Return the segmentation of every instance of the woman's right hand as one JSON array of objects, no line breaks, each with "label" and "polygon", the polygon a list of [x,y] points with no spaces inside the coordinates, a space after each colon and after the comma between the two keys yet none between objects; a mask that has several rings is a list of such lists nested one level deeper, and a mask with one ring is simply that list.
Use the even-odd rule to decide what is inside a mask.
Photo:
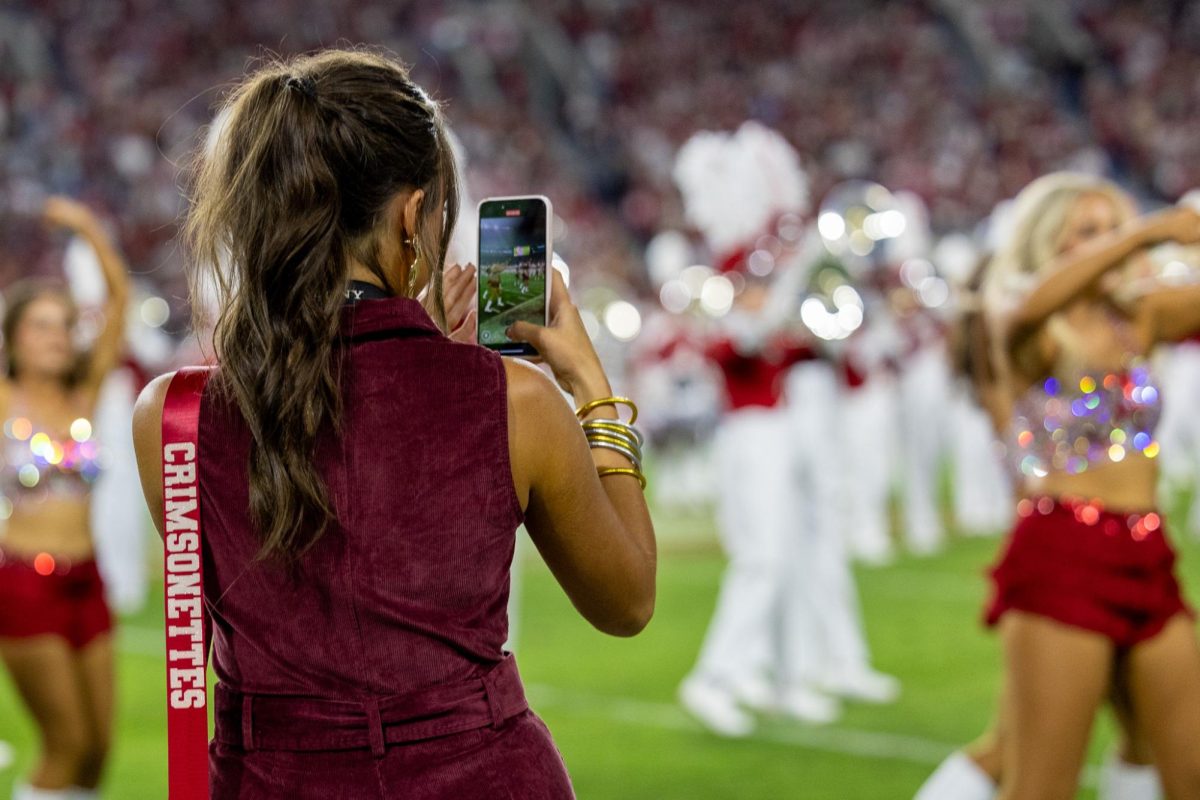
[{"label": "woman's right hand", "polygon": [[1184,245],[1192,245],[1200,243],[1200,213],[1188,206],[1178,205],[1161,210],[1145,217],[1147,243],[1151,245],[1166,241],[1172,241]]},{"label": "woman's right hand", "polygon": [[552,288],[550,298],[549,323],[546,327],[519,320],[509,327],[507,333],[512,340],[531,344],[538,352],[541,358],[551,369],[558,384],[580,404],[611,395],[611,388],[576,306],[572,303],[566,284],[560,271],[552,268]]}]

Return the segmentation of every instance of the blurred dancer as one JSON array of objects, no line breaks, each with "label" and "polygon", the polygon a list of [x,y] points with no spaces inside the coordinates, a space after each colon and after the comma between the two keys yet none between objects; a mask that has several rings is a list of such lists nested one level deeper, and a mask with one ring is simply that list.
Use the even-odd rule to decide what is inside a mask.
[{"label": "blurred dancer", "polygon": [[[956,431],[956,471],[960,473],[972,468],[972,472],[957,479],[956,504],[974,498],[987,509],[994,503],[997,486],[983,486],[986,476],[999,471],[998,487],[1010,487],[1011,481],[998,465],[993,442],[1004,435],[1010,413],[996,366],[983,306],[983,289],[988,273],[989,259],[979,261],[959,303],[959,318],[951,339],[952,364],[963,386],[960,409],[970,410],[969,422],[960,424]],[[989,800],[996,795],[1002,776],[1003,743],[1000,725],[994,727],[962,751],[954,753],[942,763],[917,794],[917,800]],[[1148,744],[1129,711],[1127,699],[1115,693],[1111,698],[1120,733],[1117,748],[1101,773],[1100,800],[1157,800],[1163,796]],[[970,519],[979,519],[977,530],[984,531],[995,519],[959,514],[960,524]],[[1012,517],[1011,506],[1002,512],[1006,520]],[[968,453],[968,442],[978,450]],[[976,508],[970,514],[980,514]]]},{"label": "blurred dancer", "polygon": [[[138,481],[130,425],[135,398],[147,379],[147,372],[157,375],[157,367],[165,367],[174,352],[174,343],[161,329],[147,325],[140,314],[127,314],[124,322],[127,347],[124,358],[109,374],[99,390],[92,420],[94,439],[104,443],[105,468],[93,486],[91,494],[91,516],[95,559],[105,583],[107,601],[116,613],[134,612],[143,606],[149,593],[149,583],[145,518]],[[108,296],[104,271],[94,249],[84,240],[75,237],[67,247],[63,262],[71,297],[85,318],[94,310],[102,310]],[[136,292],[130,301],[137,302]]]},{"label": "blurred dancer", "polygon": [[121,354],[128,278],[123,260],[93,214],[86,207],[64,198],[51,198],[44,208],[48,223],[68,229],[96,248],[108,290],[103,325],[89,353],[77,353],[72,343],[75,308],[64,287],[31,283],[11,289],[3,328],[8,362],[6,379],[0,383],[0,405],[5,410],[2,514],[8,518],[0,552],[0,654],[40,731],[42,750],[27,783],[16,787],[15,800],[73,800],[96,796],[110,738],[113,698],[112,622],[94,555],[89,508],[90,489],[100,470],[92,422],[101,385]]},{"label": "blurred dancer", "polygon": [[[1200,288],[1162,289],[1130,297],[1119,270],[1148,247],[1163,241],[1200,241],[1200,215],[1179,207],[1136,220],[1131,200],[1109,182],[1062,173],[1040,179],[1018,197],[1016,228],[989,281],[988,313],[993,323],[999,398],[1023,480],[1018,523],[994,576],[995,592],[987,622],[999,626],[1005,651],[1006,673],[998,725],[983,754],[1000,757],[989,772],[1000,779],[1000,798],[1073,798],[1096,708],[1110,697],[1126,730],[1126,756],[1149,745],[1169,798],[1200,797],[1200,754],[1193,745],[1200,733],[1200,649],[1173,571],[1174,556],[1155,505],[1157,443],[1154,438],[1161,399],[1145,357],[1156,343],[1178,339],[1200,329]],[[918,796],[922,800],[988,798],[994,790],[979,761],[955,755],[941,767]],[[1106,770],[1104,796],[1121,800],[1158,796],[1151,772],[1114,765]]]}]

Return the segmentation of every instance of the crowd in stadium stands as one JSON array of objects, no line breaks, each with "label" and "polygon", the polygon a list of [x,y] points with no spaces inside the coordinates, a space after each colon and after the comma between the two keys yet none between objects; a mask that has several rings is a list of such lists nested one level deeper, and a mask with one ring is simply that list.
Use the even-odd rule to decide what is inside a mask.
[{"label": "crowd in stadium stands", "polygon": [[[0,285],[46,254],[44,233],[21,215],[43,187],[76,194],[113,218],[132,263],[172,297],[183,295],[174,233],[181,202],[180,168],[220,92],[266,46],[284,54],[347,41],[386,45],[414,66],[414,76],[449,102],[448,114],[469,155],[472,195],[536,191],[550,195],[568,226],[562,249],[637,285],[639,245],[657,229],[683,224],[669,172],[674,149],[699,128],[731,128],[751,116],[781,131],[804,156],[815,197],[845,177],[868,177],[926,198],[937,231],[966,229],[1038,174],[1062,166],[1112,167],[1137,189],[1171,200],[1200,182],[1200,82],[1200,8],[1166,0],[1127,5],[1108,0],[1073,0],[1067,21],[1088,47],[1073,84],[1064,61],[1031,56],[1016,78],[999,79],[988,54],[949,10],[954,0],[903,2],[784,0],[745,4],[702,0],[531,0],[508,3],[261,0],[52,0],[34,5],[0,1]],[[990,19],[992,40],[1020,51],[1035,28],[1018,3]]]},{"label": "crowd in stadium stands", "polygon": [[1200,4],[1165,2],[1137,5],[1085,3],[1079,22],[1091,35],[1099,57],[1109,68],[1089,71],[1086,84],[1088,120],[1098,141],[1116,156],[1153,191],[1171,200],[1200,185],[1200,93]]}]

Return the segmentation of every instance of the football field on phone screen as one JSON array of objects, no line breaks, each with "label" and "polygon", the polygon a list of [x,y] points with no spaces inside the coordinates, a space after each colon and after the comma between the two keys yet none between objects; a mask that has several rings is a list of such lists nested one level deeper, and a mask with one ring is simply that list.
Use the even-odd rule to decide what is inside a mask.
[{"label": "football field on phone screen", "polygon": [[[954,538],[944,554],[926,559],[900,558],[893,566],[856,570],[875,665],[903,680],[903,697],[891,706],[850,705],[840,721],[823,729],[768,718],[750,739],[726,742],[705,732],[675,704],[676,686],[692,665],[714,605],[723,564],[708,515],[657,514],[662,547],[658,609],[655,618],[642,636],[623,641],[595,633],[576,613],[526,540],[519,554],[517,655],[532,704],[553,731],[582,800],[779,800],[906,800],[945,753],[980,734],[991,717],[998,677],[998,643],[977,624],[986,589],[983,572],[1001,542],[997,539]],[[103,796],[111,800],[165,799],[166,761],[161,595],[157,592],[143,612],[122,619],[118,641],[118,707],[113,751]],[[14,779],[32,766],[35,734],[6,676],[0,679],[0,739],[11,746],[0,748],[0,798],[7,798]],[[1200,545],[1177,532],[1185,589],[1193,599],[1200,597]],[[1096,730],[1081,798],[1094,798],[1094,769],[1112,743],[1112,726],[1105,716]]]},{"label": "football field on phone screen", "polygon": [[506,272],[501,275],[499,297],[489,293],[486,283],[482,285],[479,302],[480,340],[484,344],[505,341],[507,327],[517,320],[523,319],[543,325],[545,318],[545,293],[546,283],[544,275],[535,275],[530,278],[527,285],[514,274]]}]

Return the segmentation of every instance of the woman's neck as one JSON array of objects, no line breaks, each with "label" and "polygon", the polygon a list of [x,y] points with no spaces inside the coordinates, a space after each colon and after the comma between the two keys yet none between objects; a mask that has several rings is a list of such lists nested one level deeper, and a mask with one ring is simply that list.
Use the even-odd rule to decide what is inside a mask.
[{"label": "woman's neck", "polygon": [[379,275],[360,263],[355,262],[350,265],[349,280],[367,283],[385,290],[391,291],[389,287],[382,281]]}]

